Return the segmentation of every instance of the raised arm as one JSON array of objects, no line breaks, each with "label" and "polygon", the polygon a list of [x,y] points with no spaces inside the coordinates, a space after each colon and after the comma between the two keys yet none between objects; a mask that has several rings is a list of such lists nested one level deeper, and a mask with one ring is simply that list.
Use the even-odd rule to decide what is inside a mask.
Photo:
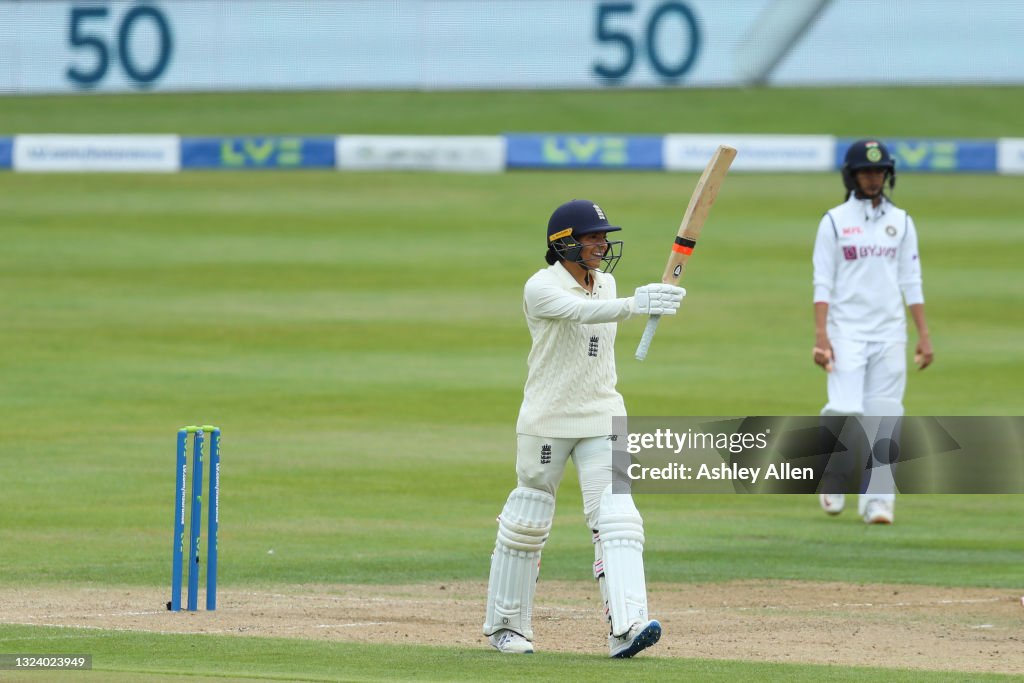
[{"label": "raised arm", "polygon": [[524,293],[525,308],[528,315],[538,318],[565,319],[584,324],[614,322],[627,319],[635,314],[674,315],[685,295],[685,289],[666,284],[655,283],[637,288],[633,297],[619,298],[608,300],[588,300],[577,297],[554,283],[531,279],[527,283]]}]

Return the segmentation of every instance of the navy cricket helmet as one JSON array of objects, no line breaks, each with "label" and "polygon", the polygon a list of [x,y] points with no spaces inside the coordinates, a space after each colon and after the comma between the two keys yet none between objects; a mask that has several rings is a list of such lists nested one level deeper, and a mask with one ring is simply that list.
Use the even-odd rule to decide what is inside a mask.
[{"label": "navy cricket helmet", "polygon": [[[546,261],[552,265],[560,259],[579,264],[590,270],[590,267],[580,259],[584,246],[578,239],[584,235],[603,232],[608,233],[621,230],[621,228],[610,224],[602,208],[592,201],[577,199],[563,204],[554,211],[549,220],[547,230],[547,246]],[[607,249],[603,255],[601,272],[611,272],[622,255],[622,241],[607,241]]]},{"label": "navy cricket helmet", "polygon": [[854,142],[847,150],[841,170],[843,182],[847,191],[854,191],[858,190],[855,176],[857,171],[868,169],[884,169],[890,189],[894,188],[895,182],[895,162],[886,146],[881,141],[865,139]]}]

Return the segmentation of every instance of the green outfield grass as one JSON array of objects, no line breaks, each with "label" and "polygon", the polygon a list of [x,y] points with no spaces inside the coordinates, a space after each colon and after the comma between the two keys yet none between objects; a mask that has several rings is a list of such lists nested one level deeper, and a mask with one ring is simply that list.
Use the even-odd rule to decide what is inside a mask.
[{"label": "green outfield grass", "polygon": [[[402,648],[261,638],[162,635],[138,633],[96,633],[83,630],[7,628],[12,639],[23,639],[21,647],[52,647],[53,639],[74,639],[76,649],[93,653],[94,667],[90,672],[63,673],[63,679],[112,682],[146,682],[214,680],[261,681],[274,680],[343,681],[581,681],[603,680],[609,676],[609,660],[597,656],[537,654],[527,658],[498,657],[491,651],[411,646]],[[816,683],[822,680],[871,681],[884,680],[896,683],[936,683],[962,681],[962,676],[938,672],[904,671],[866,667],[850,671],[831,666],[769,665],[708,660],[639,658],[626,663],[630,680],[690,680],[725,682],[743,678],[800,683]],[[1009,681],[1011,676],[974,674],[971,681]],[[39,681],[40,672],[33,672],[3,680]],[[201,650],[205,656],[184,659],[181,652]],[[100,657],[106,664],[101,672],[94,662]],[[146,652],[145,661],[137,655]],[[298,666],[303,674],[294,675]]]},{"label": "green outfield grass", "polygon": [[[486,579],[495,516],[514,481],[514,429],[530,343],[521,312],[521,285],[542,263],[541,234],[551,208],[573,196],[597,199],[624,230],[625,256],[615,273],[622,294],[660,276],[668,244],[697,177],[693,174],[536,172],[499,175],[349,174],[310,171],[152,175],[0,175],[0,363],[4,493],[0,507],[0,588],[163,586],[169,577],[174,433],[180,425],[213,422],[224,428],[220,579],[223,588],[321,583],[404,583]],[[963,90],[874,91],[887,105],[870,111],[851,91],[852,110],[835,103],[837,91],[683,91],[656,93],[215,95],[6,99],[0,112],[0,131],[242,133],[582,131],[641,132],[697,130],[993,136],[1012,133],[1024,89],[979,89],[969,98],[986,116],[953,106]],[[632,415],[815,415],[824,399],[824,375],[811,364],[810,252],[819,215],[842,198],[837,175],[733,175],[727,181],[685,281],[690,293],[679,318],[665,321],[645,364],[631,358],[644,321],[619,325],[619,385]],[[1022,496],[907,496],[900,501],[897,524],[873,534],[852,519],[828,520],[809,496],[643,496],[649,580],[687,583],[757,578],[1020,588]],[[895,198],[917,218],[936,365],[910,377],[906,403],[911,415],[1012,415],[1021,413],[1021,181],[1018,177],[901,175]],[[365,647],[327,642],[66,631],[0,625],[0,652],[52,647],[61,633],[97,656],[92,680],[170,680],[173,673],[192,679],[433,680],[592,679],[606,674],[601,658],[549,654],[515,665],[480,650]],[[636,679],[961,680],[963,675],[654,658],[636,663]],[[544,578],[588,581],[592,552],[571,470],[559,495],[558,519],[544,558]],[[764,119],[736,112],[744,97],[763,104]],[[267,667],[252,668],[255,652],[279,652]],[[402,110],[405,129],[386,112]]]},{"label": "green outfield grass", "polygon": [[360,92],[267,94],[224,93],[79,96],[36,96],[7,98],[0,113],[0,134],[61,132],[65,133],[296,134],[382,133],[395,134],[490,134],[519,131],[639,133],[716,132],[907,136],[995,137],[1020,135],[1019,113],[1024,106],[1024,88],[979,86],[950,88],[907,87],[675,89],[548,92],[512,91],[484,92]]}]

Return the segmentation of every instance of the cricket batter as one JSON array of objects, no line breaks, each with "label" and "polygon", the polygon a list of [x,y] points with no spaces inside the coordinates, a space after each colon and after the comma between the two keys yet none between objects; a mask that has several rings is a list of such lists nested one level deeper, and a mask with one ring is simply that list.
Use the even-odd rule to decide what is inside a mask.
[{"label": "cricket batter", "polygon": [[660,622],[649,619],[642,552],[644,540],[643,523],[630,494],[612,494],[612,416],[625,416],[624,400],[617,391],[614,346],[617,322],[635,315],[674,315],[686,293],[682,288],[658,283],[639,287],[631,298],[617,298],[612,271],[621,256],[622,241],[608,241],[607,235],[622,228],[610,225],[602,208],[588,200],[573,200],[557,208],[548,222],[546,260],[549,266],[533,275],[524,286],[524,311],[532,339],[524,397],[517,423],[517,487],[509,495],[498,520],[497,538],[491,561],[484,633],[495,648],[504,653],[534,653],[531,615],[542,550],[550,532],[555,508],[555,495],[570,456],[574,460],[582,491],[584,512],[595,548],[594,572],[605,603],[611,658],[631,657],[656,643],[662,634]]},{"label": "cricket batter", "polygon": [[[819,224],[813,255],[815,338],[812,360],[826,371],[828,402],[820,413],[824,416],[870,416],[862,421],[869,442],[899,436],[882,432],[893,427],[896,421],[883,419],[902,416],[906,374],[906,321],[904,304],[909,307],[918,335],[914,361],[922,370],[930,365],[934,357],[925,316],[918,242],[914,222],[906,211],[894,205],[884,191],[886,183],[892,189],[895,183],[895,164],[885,145],[875,140],[859,140],[849,147],[841,170],[848,201],[827,211]],[[892,524],[894,517],[895,488],[890,466],[872,468],[859,500],[859,513],[868,524]],[[829,514],[841,513],[845,503],[843,494],[820,494],[821,507]]]}]

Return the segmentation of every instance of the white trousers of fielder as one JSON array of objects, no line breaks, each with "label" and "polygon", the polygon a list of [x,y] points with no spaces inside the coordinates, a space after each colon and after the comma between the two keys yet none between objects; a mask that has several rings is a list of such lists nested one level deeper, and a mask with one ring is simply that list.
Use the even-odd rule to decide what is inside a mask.
[{"label": "white trousers of fielder", "polygon": [[[899,438],[893,431],[894,421],[882,419],[900,417],[904,414],[903,398],[906,384],[906,344],[902,342],[869,342],[833,338],[831,342],[834,354],[833,369],[827,376],[828,402],[821,412],[822,416],[854,416],[860,418],[868,442],[873,445],[888,439]],[[892,505],[895,499],[895,485],[891,465],[879,466],[874,463],[863,485],[859,502],[860,514],[863,514],[867,501],[875,499],[885,501]]]}]

